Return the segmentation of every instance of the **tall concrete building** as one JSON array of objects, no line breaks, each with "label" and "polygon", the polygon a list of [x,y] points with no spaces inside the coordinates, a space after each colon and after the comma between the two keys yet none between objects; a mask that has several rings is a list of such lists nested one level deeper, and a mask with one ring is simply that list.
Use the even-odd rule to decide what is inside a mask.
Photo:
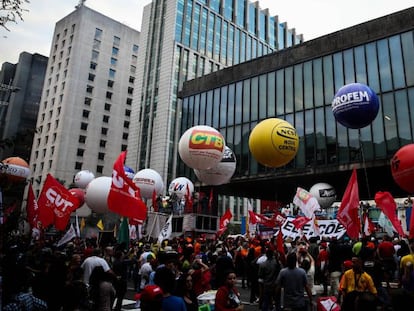
[{"label": "tall concrete building", "polygon": [[27,161],[29,161],[34,131],[36,124],[38,111],[47,64],[48,58],[39,54],[31,54],[23,51],[19,56],[18,63],[14,64],[7,62],[2,64],[0,72],[0,140],[5,143],[0,147],[0,158],[1,160],[11,156],[17,156]]},{"label": "tall concrete building", "polygon": [[[280,22],[277,16],[271,16],[268,10],[262,10],[259,6],[259,2],[252,2],[245,0],[155,0],[144,8],[139,55],[137,67],[141,73],[137,77],[128,143],[127,165],[138,170],[148,168],[156,170],[162,177],[165,185],[169,184],[176,175],[178,156],[177,150],[180,133],[181,106],[177,94],[184,81],[209,74],[223,68],[244,62],[302,42],[302,36],[296,34],[294,29],[288,29],[287,24]],[[209,123],[208,119],[202,119],[201,123]],[[211,99],[203,98],[204,102]]]},{"label": "tall concrete building", "polygon": [[55,26],[39,110],[37,124],[38,132],[35,136],[30,160],[33,184],[35,191],[39,192],[48,173],[65,182],[66,188],[72,183],[74,175],[81,170],[91,170],[97,177],[102,175],[111,176],[113,163],[121,151],[127,149],[127,143],[134,90],[134,84],[137,71],[139,32],[121,23],[99,13],[81,4],[73,12],[57,22]]}]

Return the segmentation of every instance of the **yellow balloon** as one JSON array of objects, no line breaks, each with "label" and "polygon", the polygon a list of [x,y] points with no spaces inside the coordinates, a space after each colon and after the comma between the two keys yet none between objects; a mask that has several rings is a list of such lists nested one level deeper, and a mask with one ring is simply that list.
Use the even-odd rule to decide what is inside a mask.
[{"label": "yellow balloon", "polygon": [[249,139],[249,148],[256,161],[263,165],[270,167],[280,167],[290,162],[296,155],[299,144],[299,138],[295,128],[288,122],[284,120],[276,118],[269,118],[258,123],[251,132]]}]

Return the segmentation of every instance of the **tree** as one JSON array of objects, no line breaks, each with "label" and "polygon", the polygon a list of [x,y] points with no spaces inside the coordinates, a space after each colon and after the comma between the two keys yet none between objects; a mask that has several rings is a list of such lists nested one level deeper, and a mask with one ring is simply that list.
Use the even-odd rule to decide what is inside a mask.
[{"label": "tree", "polygon": [[0,0],[1,1],[0,12],[1,10],[0,17],[0,26],[4,28],[9,31],[11,31],[7,28],[6,24],[10,22],[16,23],[16,25],[19,20],[23,22],[23,12],[27,12],[28,10],[23,8],[24,3],[30,3],[30,1],[28,0]]}]

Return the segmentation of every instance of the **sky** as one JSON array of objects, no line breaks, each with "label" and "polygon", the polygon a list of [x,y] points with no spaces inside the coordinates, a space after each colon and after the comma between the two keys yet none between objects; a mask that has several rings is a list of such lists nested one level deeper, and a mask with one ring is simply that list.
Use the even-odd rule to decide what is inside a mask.
[{"label": "sky", "polygon": [[[295,28],[297,34],[303,34],[305,41],[309,40],[349,27],[408,8],[413,6],[413,0],[310,0],[258,0],[262,9],[268,8],[271,15],[279,16],[279,22],[287,22],[289,28]],[[20,21],[16,24],[12,23],[6,24],[10,31],[0,28],[0,65],[5,62],[17,63],[20,52],[38,53],[45,56],[49,56],[53,33],[56,22],[72,12],[80,0],[30,0],[30,3],[25,3],[22,7],[28,11],[23,12],[24,21]],[[86,0],[85,5],[99,12],[140,31],[143,7],[151,2],[151,0]]]}]

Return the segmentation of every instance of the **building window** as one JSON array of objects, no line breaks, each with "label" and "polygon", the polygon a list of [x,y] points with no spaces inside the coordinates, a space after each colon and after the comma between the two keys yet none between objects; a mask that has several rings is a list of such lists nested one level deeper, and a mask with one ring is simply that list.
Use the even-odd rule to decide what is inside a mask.
[{"label": "building window", "polygon": [[126,109],[125,112],[125,116],[129,116],[127,117],[131,116],[131,110],[130,109]]},{"label": "building window", "polygon": [[119,48],[115,47],[112,47],[112,55],[117,56],[119,52]]},{"label": "building window", "polygon": [[100,140],[100,147],[105,147],[106,145],[106,140]]},{"label": "building window", "polygon": [[79,137],[79,141],[78,139],[79,143],[85,143],[86,141],[86,136],[82,135],[80,135]]},{"label": "building window", "polygon": [[77,149],[77,156],[83,157],[84,153],[85,150],[83,149],[79,149],[81,148]]},{"label": "building window", "polygon": [[104,115],[103,117],[103,121],[104,123],[108,123],[109,121],[109,116],[108,115]]},{"label": "building window", "polygon": [[111,99],[113,94],[112,92],[107,91],[106,93],[106,97],[107,99]]},{"label": "building window", "polygon": [[99,52],[95,50],[92,51],[92,57],[91,55],[92,59],[93,60],[97,60],[99,56]]},{"label": "building window", "polygon": [[108,128],[103,127],[102,129],[101,127],[101,134],[103,135],[107,135],[108,131]]},{"label": "building window", "polygon": [[117,64],[117,59],[113,57],[111,57],[111,64],[112,66],[116,66]]},{"label": "building window", "polygon": [[128,106],[132,105],[132,98],[127,98],[126,103]]},{"label": "building window", "polygon": [[113,79],[115,78],[115,76],[116,70],[112,69],[109,69],[109,77]]},{"label": "building window", "polygon": [[130,72],[134,74],[135,72],[136,74],[136,66],[131,65],[130,68]]},{"label": "building window", "polygon": [[95,77],[95,75],[90,73],[89,72],[88,79],[90,81],[94,81]]},{"label": "building window", "polygon": [[129,78],[129,83],[132,83],[133,84],[135,80],[135,77],[131,76]]},{"label": "building window", "polygon": [[89,85],[87,85],[86,90],[87,93],[92,93],[93,89],[93,86]]},{"label": "building window", "polygon": [[128,138],[128,133],[123,133],[122,138],[125,140],[129,139]]},{"label": "building window", "polygon": [[88,124],[84,122],[81,122],[81,130],[87,130]]},{"label": "building window", "polygon": [[120,44],[120,38],[116,36],[114,36],[113,45],[115,46],[119,46]]},{"label": "building window", "polygon": [[95,38],[101,38],[102,36],[103,31],[101,29],[97,28],[95,30]]},{"label": "building window", "polygon": [[92,101],[92,98],[86,97],[84,101],[84,104],[88,106],[90,106]]},{"label": "building window", "polygon": [[103,171],[103,166],[101,165],[97,165],[96,171],[99,173],[102,173]]},{"label": "building window", "polygon": [[101,41],[96,39],[94,39],[93,45],[93,49],[95,50],[99,50],[101,45]]},{"label": "building window", "polygon": [[132,95],[134,90],[134,88],[130,87],[128,87],[128,94]]},{"label": "building window", "polygon": [[137,63],[137,56],[136,55],[132,55],[132,63],[135,64]]},{"label": "building window", "polygon": [[132,48],[133,53],[137,54],[138,53],[138,49],[139,49],[138,45],[134,44]]},{"label": "building window", "polygon": [[96,70],[97,66],[97,63],[93,62],[90,62],[90,69],[95,70]]},{"label": "building window", "polygon": [[90,111],[86,110],[83,110],[83,116],[84,118],[88,118],[89,116]]},{"label": "building window", "polygon": [[82,162],[75,162],[75,170],[81,170],[82,168]]},{"label": "building window", "polygon": [[128,121],[124,121],[124,128],[129,128],[130,122]]},{"label": "building window", "polygon": [[104,160],[105,156],[105,153],[101,152],[99,152],[98,155],[98,159],[100,160]]},{"label": "building window", "polygon": [[105,111],[110,111],[111,107],[111,104],[107,103],[105,103],[104,107]]},{"label": "building window", "polygon": [[114,81],[112,80],[108,80],[107,86],[111,88],[113,87],[114,83]]},{"label": "building window", "polygon": [[123,144],[122,143],[121,150],[123,151],[127,150],[127,145]]}]

